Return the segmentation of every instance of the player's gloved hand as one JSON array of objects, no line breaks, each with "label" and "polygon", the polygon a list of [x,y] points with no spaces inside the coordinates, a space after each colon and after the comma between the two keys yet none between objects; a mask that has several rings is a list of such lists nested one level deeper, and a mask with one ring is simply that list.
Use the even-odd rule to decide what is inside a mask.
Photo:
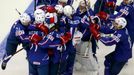
[{"label": "player's gloved hand", "polygon": [[66,44],[71,38],[71,34],[72,33],[68,32],[67,33],[59,38],[62,40],[62,44]]},{"label": "player's gloved hand", "polygon": [[100,11],[97,15],[99,18],[103,20],[107,20],[109,16],[106,12],[102,11]]},{"label": "player's gloved hand", "polygon": [[89,27],[92,28],[96,29],[98,32],[100,30],[100,26],[98,24],[94,23],[90,23]]},{"label": "player's gloved hand", "polygon": [[105,6],[111,8],[115,8],[116,3],[113,1],[109,2],[107,2],[106,1]]},{"label": "player's gloved hand", "polygon": [[89,26],[90,32],[91,32],[93,37],[98,40],[99,38],[100,40],[101,35],[100,37],[100,33],[94,26],[94,24],[92,24]]},{"label": "player's gloved hand", "polygon": [[4,55],[2,64],[1,65],[2,70],[5,70],[7,65],[7,63],[10,59],[11,54],[10,56]]},{"label": "player's gloved hand", "polygon": [[32,43],[37,45],[39,41],[43,40],[41,39],[43,38],[36,34],[34,34],[29,38]]},{"label": "player's gloved hand", "polygon": [[43,23],[40,24],[36,24],[36,28],[37,28],[43,32],[44,32],[44,33],[46,36],[49,32],[48,26],[47,28]]}]

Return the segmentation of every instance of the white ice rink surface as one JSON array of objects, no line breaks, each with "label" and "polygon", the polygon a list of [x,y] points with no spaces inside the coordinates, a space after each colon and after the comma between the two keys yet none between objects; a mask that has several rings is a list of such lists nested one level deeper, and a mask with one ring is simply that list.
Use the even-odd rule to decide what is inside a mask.
[{"label": "white ice rink surface", "polygon": [[[25,10],[31,2],[33,0],[1,0],[0,5],[0,27],[1,25],[0,30],[0,42],[2,41],[4,37],[8,34],[9,31],[11,26],[19,16],[17,12],[15,11],[16,7],[20,12],[24,12]],[[25,51],[21,51],[21,52],[15,55],[8,63],[6,70],[4,70],[4,71],[0,69],[0,75],[28,75],[28,65],[26,60]],[[97,50],[97,56],[99,61],[100,69],[100,75],[104,75],[103,73],[104,67],[103,63],[104,59],[104,56],[110,52],[114,50],[114,46],[110,47],[107,47],[103,45],[103,44],[99,42],[98,44],[99,46],[99,50]],[[129,60],[128,65],[125,66],[119,75],[134,75],[134,58],[133,58]],[[84,75],[83,73],[79,72],[75,72],[75,74],[73,75]],[[90,0],[92,4],[96,1],[94,0]],[[73,6],[77,6],[77,3],[74,3]],[[20,48],[19,46],[18,50]],[[80,0],[75,0],[78,1]],[[132,49],[134,50],[134,48]],[[134,55],[134,51],[133,52]]]}]

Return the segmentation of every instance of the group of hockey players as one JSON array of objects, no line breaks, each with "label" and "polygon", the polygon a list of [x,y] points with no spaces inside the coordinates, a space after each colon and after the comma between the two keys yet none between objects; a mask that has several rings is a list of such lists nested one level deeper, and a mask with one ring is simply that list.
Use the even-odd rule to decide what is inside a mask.
[{"label": "group of hockey players", "polygon": [[[134,40],[134,16],[133,18],[134,12],[134,5],[132,0],[123,0],[121,4],[118,7],[116,4],[117,0],[97,0],[94,6],[94,9],[91,8],[89,0],[81,0],[77,9],[75,10],[72,6],[73,0],[37,0],[37,4],[36,9],[33,13],[22,13],[20,16],[19,20],[16,21],[13,25],[7,39],[6,48],[6,53],[3,58],[2,67],[2,69],[5,69],[8,62],[13,55],[16,54],[17,49],[18,45],[22,44],[23,47],[26,51],[28,64],[29,66],[29,75],[73,75],[73,70],[75,65],[76,66],[76,70],[84,70],[86,73],[86,75],[99,75],[98,70],[100,66],[98,66],[98,60],[95,54],[96,54],[96,48],[98,48],[97,42],[100,41],[107,46],[109,46],[116,45],[115,50],[109,54],[105,56],[104,67],[105,65],[104,75],[118,75],[123,67],[128,61],[132,56],[132,48]],[[116,14],[113,12],[117,12]]]}]

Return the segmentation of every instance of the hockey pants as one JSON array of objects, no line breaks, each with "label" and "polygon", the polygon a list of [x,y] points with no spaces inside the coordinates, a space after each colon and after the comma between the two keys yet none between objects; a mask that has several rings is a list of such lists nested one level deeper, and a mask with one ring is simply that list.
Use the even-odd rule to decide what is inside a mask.
[{"label": "hockey pants", "polygon": [[45,65],[36,65],[29,63],[29,75],[48,75],[48,69],[49,69],[47,64]]},{"label": "hockey pants", "polygon": [[104,75],[118,75],[122,69],[124,65],[125,65],[127,61],[123,61],[121,62],[114,60],[113,55],[113,53],[108,54],[105,58],[104,64],[105,66]]}]

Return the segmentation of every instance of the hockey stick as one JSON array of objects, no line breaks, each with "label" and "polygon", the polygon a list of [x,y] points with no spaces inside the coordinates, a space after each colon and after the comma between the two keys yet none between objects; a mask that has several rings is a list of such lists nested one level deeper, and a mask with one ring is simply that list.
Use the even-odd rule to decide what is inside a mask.
[{"label": "hockey stick", "polygon": [[34,0],[34,12],[36,10],[36,6],[37,4],[36,0]]},{"label": "hockey stick", "polygon": [[[12,55],[10,55],[4,58],[3,61],[6,61],[10,59],[16,54],[23,50],[24,49],[28,46],[30,45],[26,45],[26,46],[18,50]],[[3,62],[2,62],[1,66],[2,70],[5,70],[6,68],[7,63]]]},{"label": "hockey stick", "polygon": [[104,0],[101,0],[101,3],[99,7],[99,13],[101,11],[102,5]]},{"label": "hockey stick", "polygon": [[7,60],[14,56],[14,55],[18,53],[24,49],[24,47],[18,50],[12,55],[10,55],[3,59],[6,60]]},{"label": "hockey stick", "polygon": [[[89,42],[86,49],[83,57],[87,58],[88,56],[88,51],[89,49],[88,48],[90,44],[91,38],[92,40],[93,35],[91,34],[89,41]],[[89,17],[90,15],[90,13],[88,7],[88,3],[87,5],[88,1],[87,3],[86,0],[84,0],[86,7],[86,9]],[[89,18],[89,20],[91,20],[90,16]],[[100,48],[98,46],[97,44],[97,48]],[[96,45],[97,43],[95,39]]]},{"label": "hockey stick", "polygon": [[[90,44],[90,42],[92,38],[92,33],[89,40],[89,42],[86,49],[84,54],[83,57],[86,58],[88,57],[88,51],[89,49],[88,48]],[[87,11],[89,17],[90,15],[87,2],[85,1],[87,0],[84,0],[86,7],[86,9]],[[91,20],[90,17],[89,20]]]},{"label": "hockey stick", "polygon": [[18,14],[21,15],[21,14],[18,10],[17,8],[15,9]]}]

